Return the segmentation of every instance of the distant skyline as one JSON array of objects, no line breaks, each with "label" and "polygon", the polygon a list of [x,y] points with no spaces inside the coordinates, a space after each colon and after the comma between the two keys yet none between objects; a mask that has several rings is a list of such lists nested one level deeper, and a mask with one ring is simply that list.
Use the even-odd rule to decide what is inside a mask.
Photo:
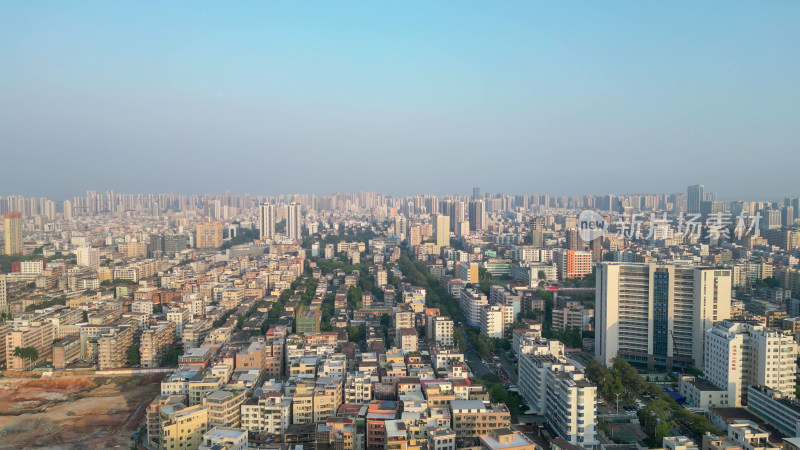
[{"label": "distant skyline", "polygon": [[86,190],[153,193],[316,193],[374,191],[398,195],[468,193],[477,185],[484,192],[578,196],[595,193],[685,193],[688,185],[700,183],[723,199],[780,200],[785,195],[800,195],[800,125],[800,5],[796,2],[597,2],[322,3],[74,2],[50,3],[5,1],[0,10],[0,193],[63,199],[83,194]]},{"label": "distant skyline", "polygon": [[[113,191],[118,195],[125,195],[129,194],[146,196],[151,195],[206,195],[214,196],[227,194],[234,195],[250,195],[255,196],[278,197],[289,195],[302,195],[329,196],[335,193],[357,194],[364,191],[400,198],[421,195],[435,195],[439,197],[452,196],[464,196],[469,198],[473,197],[472,189],[460,191],[438,193],[434,192],[419,192],[393,193],[372,189],[363,189],[356,191],[308,192],[237,192],[229,190],[217,192],[168,192],[122,191],[111,189],[104,190],[94,189],[90,189],[86,191],[78,192],[72,195],[63,194],[59,197],[33,195],[16,192],[0,193],[0,198],[9,196],[36,197],[44,197],[56,201],[71,200],[77,197],[84,197],[87,191],[94,191],[98,194],[102,195],[109,191]],[[586,193],[578,195],[564,195],[547,192],[515,192],[486,190],[481,189],[481,199],[487,194],[492,195],[496,194],[511,195],[544,195],[552,197],[565,197],[581,199],[584,195],[595,196],[613,195],[621,197],[631,195],[660,195],[687,194],[686,189],[661,192],[604,192]],[[773,198],[755,198],[751,197],[735,198],[721,198],[717,192],[711,190],[706,190],[706,194],[716,195],[716,200],[728,202],[733,201],[760,201],[781,202],[786,197],[798,197],[800,194],[789,193]]]}]

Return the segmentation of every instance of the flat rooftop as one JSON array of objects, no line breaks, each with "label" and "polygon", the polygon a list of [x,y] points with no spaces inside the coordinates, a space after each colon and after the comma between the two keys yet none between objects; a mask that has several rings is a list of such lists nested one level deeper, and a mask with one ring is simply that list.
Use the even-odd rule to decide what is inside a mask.
[{"label": "flat rooftop", "polygon": [[[493,449],[502,449],[533,445],[535,444],[521,433],[516,433],[509,429],[505,428],[496,430],[487,436],[480,438],[486,447]],[[495,433],[506,438],[511,437],[507,442],[499,442],[494,434]]]},{"label": "flat rooftop", "polygon": [[701,391],[713,391],[711,392],[717,391],[721,392],[727,390],[719,388],[708,380],[700,378],[696,378],[695,380],[690,382],[694,386]]}]

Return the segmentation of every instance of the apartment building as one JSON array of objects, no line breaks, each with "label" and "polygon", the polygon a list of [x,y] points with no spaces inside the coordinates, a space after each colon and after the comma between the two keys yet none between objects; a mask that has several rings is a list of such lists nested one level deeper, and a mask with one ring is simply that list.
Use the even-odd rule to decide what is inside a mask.
[{"label": "apartment building", "polygon": [[175,335],[179,341],[183,339],[183,330],[186,325],[191,322],[192,317],[192,313],[190,309],[186,308],[174,308],[167,313],[167,321],[175,324]]},{"label": "apartment building", "polygon": [[358,372],[350,372],[346,375],[346,379],[344,389],[344,403],[349,404],[368,404],[373,398],[373,385],[379,381],[377,374],[360,371]]},{"label": "apartment building", "polygon": [[175,405],[180,405],[180,407],[185,408],[186,395],[162,395],[155,398],[148,406],[145,417],[146,435],[147,443],[153,448],[161,448],[161,409],[166,406]]},{"label": "apartment building", "polygon": [[485,436],[488,436],[490,432],[496,429],[510,426],[510,414],[507,407],[503,404],[495,404],[493,405],[488,402],[479,400],[455,400],[450,402],[450,406],[453,428],[456,434],[457,438],[473,438],[476,444],[478,439]]},{"label": "apartment building", "polygon": [[223,224],[220,222],[210,222],[208,223],[201,223],[196,226],[196,232],[195,245],[197,249],[217,248],[221,247],[223,242]]},{"label": "apartment building", "polygon": [[[25,370],[34,367],[39,363],[43,361],[51,358],[52,350],[52,345],[55,335],[54,325],[49,321],[16,321],[12,323],[11,330],[5,336],[5,357],[6,365],[9,370]],[[36,349],[38,355],[36,359],[31,361],[14,355],[14,349],[19,348],[32,348]]]},{"label": "apartment building", "polygon": [[399,413],[399,402],[395,401],[381,400],[372,400],[367,407],[366,428],[366,449],[385,449],[387,440],[386,435],[386,422],[397,418]]},{"label": "apartment building", "polygon": [[449,317],[439,316],[437,311],[437,315],[426,315],[426,337],[429,342],[442,346],[448,347],[453,346],[453,321]]},{"label": "apartment building", "polygon": [[140,359],[142,367],[147,368],[159,367],[163,358],[175,342],[176,328],[175,323],[169,322],[164,323],[160,323],[142,332],[140,340]]},{"label": "apartment building", "polygon": [[209,427],[208,410],[201,405],[187,406],[180,404],[173,404],[161,407],[159,418],[159,425],[158,442],[151,442],[151,446],[160,449],[197,449],[203,443],[202,439]]},{"label": "apartment building", "polygon": [[481,320],[481,311],[488,303],[487,297],[477,289],[470,288],[466,288],[461,291],[459,299],[460,308],[468,325],[475,326],[480,326]]},{"label": "apartment building", "polygon": [[492,305],[487,305],[480,309],[480,326],[482,334],[483,334],[491,338],[503,338],[505,329],[505,306],[501,304],[494,304]]},{"label": "apartment building", "polygon": [[247,399],[246,391],[236,390],[219,390],[210,393],[202,398],[202,404],[208,411],[209,425],[213,426],[232,427],[240,427],[241,423],[241,407]]},{"label": "apartment building", "polygon": [[285,397],[279,392],[271,391],[262,393],[253,403],[246,403],[241,406],[241,426],[248,430],[282,435],[284,430],[291,424],[292,404],[292,398]]},{"label": "apartment building", "polygon": [[202,404],[204,397],[210,393],[220,390],[225,383],[221,377],[209,376],[205,376],[201,378],[193,378],[188,381],[188,397],[190,406],[198,405]]},{"label": "apartment building", "polygon": [[673,367],[693,364],[703,367],[705,330],[712,327],[714,322],[730,318],[731,304],[730,270],[724,270],[686,265],[672,265],[649,263],[600,263],[597,270],[597,280],[595,357],[609,366],[617,355],[635,365],[653,370],[666,370]]},{"label": "apartment building", "polygon": [[479,281],[479,263],[461,262],[459,265],[459,277],[463,282],[473,284],[477,284]]},{"label": "apartment building", "polygon": [[488,436],[481,437],[481,450],[536,450],[536,446],[534,442],[520,432],[509,428],[500,428],[492,431]]},{"label": "apartment building", "polygon": [[456,434],[449,426],[438,426],[437,427],[427,429],[427,440],[428,450],[456,450]]},{"label": "apartment building", "polygon": [[63,369],[68,365],[80,359],[81,353],[81,341],[80,336],[73,334],[64,337],[58,342],[53,344],[53,367],[56,369]]},{"label": "apartment building", "polygon": [[98,339],[98,368],[101,370],[105,369],[125,367],[128,363],[127,356],[127,349],[133,345],[135,334],[137,327],[133,325],[126,325],[112,328]]},{"label": "apartment building", "polygon": [[0,273],[0,314],[8,314],[9,312],[7,300],[7,277],[4,273]]},{"label": "apartment building", "polygon": [[267,355],[267,347],[265,343],[259,342],[253,342],[245,349],[240,350],[236,355],[235,360],[235,365],[236,369],[253,369],[262,370],[265,368]]},{"label": "apartment building", "polygon": [[343,393],[343,381],[341,377],[323,377],[316,378],[314,390],[314,418],[313,422],[321,422],[335,417],[338,409],[342,403]]},{"label": "apartment building", "polygon": [[563,249],[555,249],[553,252],[553,261],[556,267],[558,279],[562,281],[568,279],[581,279],[592,272],[592,253],[588,251],[583,251]]},{"label": "apartment building", "polygon": [[184,348],[188,349],[200,347],[208,332],[211,329],[212,323],[209,319],[204,318],[197,321],[189,323],[184,325],[182,340]]},{"label": "apartment building", "polygon": [[217,426],[203,434],[201,443],[197,450],[245,450],[249,448],[248,432],[239,428],[231,427],[221,427]]},{"label": "apartment building", "polygon": [[545,416],[550,427],[561,437],[571,444],[586,447],[599,445],[596,429],[597,421],[596,413],[597,389],[593,383],[585,379],[584,374],[570,365],[553,366],[550,370],[545,372]]},{"label": "apartment building", "polygon": [[556,330],[563,330],[575,328],[582,330],[587,330],[591,328],[591,320],[594,316],[594,310],[585,308],[578,303],[573,303],[560,309],[553,309],[552,314],[552,328]]}]

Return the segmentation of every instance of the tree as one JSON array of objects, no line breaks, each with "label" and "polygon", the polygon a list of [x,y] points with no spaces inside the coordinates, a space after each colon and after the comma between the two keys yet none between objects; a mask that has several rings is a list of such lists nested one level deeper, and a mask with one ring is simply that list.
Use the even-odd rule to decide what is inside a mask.
[{"label": "tree", "polygon": [[138,347],[134,345],[132,345],[127,349],[126,354],[128,362],[128,365],[133,366],[140,364],[140,351]]},{"label": "tree", "polygon": [[162,359],[161,366],[177,366],[179,362],[179,357],[183,354],[183,350],[177,347],[173,347],[169,349],[169,350]]},{"label": "tree", "polygon": [[672,413],[670,405],[660,397],[649,402],[649,404],[639,410],[637,414],[642,429],[647,433],[650,438],[648,444],[652,445],[656,445],[662,441],[663,437],[668,436],[669,432],[669,426],[668,421]]},{"label": "tree", "polygon": [[365,330],[361,327],[348,327],[348,340],[351,342],[358,343],[363,339],[365,334]]},{"label": "tree", "polygon": [[39,354],[37,349],[33,347],[15,347],[12,353],[14,357],[15,356],[28,361],[28,369],[31,369],[34,361],[38,359]]}]

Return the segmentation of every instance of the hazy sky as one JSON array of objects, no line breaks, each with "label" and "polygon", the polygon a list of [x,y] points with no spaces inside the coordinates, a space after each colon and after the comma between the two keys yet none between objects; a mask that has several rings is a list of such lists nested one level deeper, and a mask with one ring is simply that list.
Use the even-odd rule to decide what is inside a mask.
[{"label": "hazy sky", "polygon": [[239,192],[262,193],[376,190],[395,194],[468,192],[477,185],[485,192],[580,194],[684,191],[687,184],[701,183],[724,198],[773,198],[800,193],[800,1],[731,2],[566,1],[478,2],[150,2],[20,2],[0,1],[0,194],[44,195],[62,199],[90,189],[124,192]]}]

